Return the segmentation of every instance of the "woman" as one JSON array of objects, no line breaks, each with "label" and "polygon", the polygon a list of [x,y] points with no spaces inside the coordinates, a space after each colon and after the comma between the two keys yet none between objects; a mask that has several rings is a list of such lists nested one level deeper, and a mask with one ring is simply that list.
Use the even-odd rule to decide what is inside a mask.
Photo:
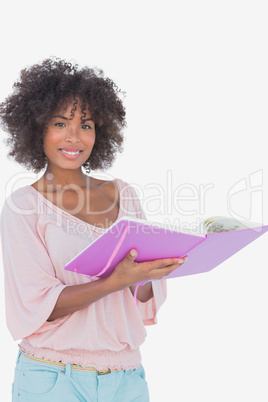
[{"label": "woman", "polygon": [[[59,59],[47,59],[22,71],[18,82],[14,83],[14,92],[1,104],[0,115],[5,129],[10,135],[8,142],[11,148],[10,155],[18,162],[37,173],[44,169],[42,177],[31,185],[25,186],[14,192],[7,198],[2,211],[1,226],[5,282],[7,323],[14,340],[21,339],[13,386],[13,401],[149,401],[149,396],[139,349],[146,336],[144,325],[155,324],[156,314],[166,296],[165,281],[150,281],[162,278],[184,263],[184,259],[167,259],[136,263],[137,250],[132,249],[116,267],[115,271],[107,278],[95,280],[64,270],[65,265],[123,215],[146,219],[134,189],[120,178],[113,181],[98,180],[88,175],[90,171],[109,167],[114,159],[117,151],[121,151],[123,139],[122,131],[125,126],[125,112],[119,90],[112,80],[104,77],[101,70],[86,68],[80,69]],[[144,281],[149,281],[138,290],[136,307],[133,302],[134,285]]]}]

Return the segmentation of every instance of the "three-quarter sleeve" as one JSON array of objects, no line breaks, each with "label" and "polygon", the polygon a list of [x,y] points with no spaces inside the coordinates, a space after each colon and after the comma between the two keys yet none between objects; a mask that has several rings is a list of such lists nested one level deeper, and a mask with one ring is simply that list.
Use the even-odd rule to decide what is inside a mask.
[{"label": "three-quarter sleeve", "polygon": [[46,249],[44,240],[38,230],[38,215],[34,210],[13,208],[11,203],[6,201],[3,207],[1,215],[1,236],[5,284],[5,298],[7,326],[14,340],[22,339],[32,334],[44,325],[53,310],[59,295],[65,286],[55,275],[55,271],[53,265]]},{"label": "three-quarter sleeve", "polygon": [[[141,315],[144,325],[152,325],[157,323],[157,314],[160,308],[165,301],[167,296],[167,292],[166,279],[156,280],[152,281],[153,297],[146,302],[142,302],[137,299],[137,306]],[[133,209],[136,213],[136,218],[147,220],[146,216],[142,208],[140,200],[135,189],[130,185],[130,190],[132,194],[133,204],[134,204]]]}]

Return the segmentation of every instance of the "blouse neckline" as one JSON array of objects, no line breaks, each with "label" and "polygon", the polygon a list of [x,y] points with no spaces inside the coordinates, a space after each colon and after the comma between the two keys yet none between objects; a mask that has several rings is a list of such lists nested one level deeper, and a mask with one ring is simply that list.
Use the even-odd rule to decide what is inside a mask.
[{"label": "blouse neckline", "polygon": [[[41,200],[54,210],[56,213],[60,213],[63,216],[70,220],[74,220],[81,224],[81,223],[85,225],[101,231],[105,231],[109,229],[112,225],[118,221],[121,215],[122,209],[121,201],[121,197],[119,195],[119,208],[118,215],[115,221],[109,226],[105,228],[99,227],[95,225],[93,225],[87,222],[80,219],[59,207],[55,204],[50,201],[43,195],[31,185],[25,186],[31,188],[33,193],[38,196]],[[120,189],[117,178],[114,179],[119,193],[120,195]]]}]

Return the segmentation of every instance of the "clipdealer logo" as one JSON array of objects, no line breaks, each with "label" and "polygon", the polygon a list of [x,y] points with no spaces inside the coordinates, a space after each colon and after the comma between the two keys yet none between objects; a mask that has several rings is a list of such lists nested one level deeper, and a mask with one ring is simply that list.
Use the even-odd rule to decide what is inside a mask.
[{"label": "clipdealer logo", "polygon": [[263,170],[261,169],[251,174],[247,178],[243,178],[235,183],[230,189],[227,195],[227,205],[229,214],[234,218],[238,220],[249,220],[263,224]]}]

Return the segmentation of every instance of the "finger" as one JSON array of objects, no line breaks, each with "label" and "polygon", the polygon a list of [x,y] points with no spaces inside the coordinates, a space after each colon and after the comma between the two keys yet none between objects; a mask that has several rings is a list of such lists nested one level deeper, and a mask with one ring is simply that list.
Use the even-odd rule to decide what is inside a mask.
[{"label": "finger", "polygon": [[175,270],[182,266],[185,263],[178,263],[176,264],[172,264],[168,266],[160,268],[157,268],[152,271],[151,272],[152,277],[156,279],[160,279],[168,275],[174,271]]},{"label": "finger", "polygon": [[152,268],[160,268],[162,267],[171,265],[176,264],[180,264],[185,262],[186,261],[182,258],[169,258],[167,259],[161,259],[155,260],[150,262]]},{"label": "finger", "polygon": [[127,255],[126,258],[128,260],[131,262],[133,262],[137,256],[137,251],[135,249],[131,249]]},{"label": "finger", "polygon": [[159,272],[167,272],[167,273],[171,272],[180,267],[184,264],[184,261],[182,261],[182,262],[174,264],[166,265],[168,266],[163,266],[158,268],[154,268],[154,270],[152,271]]}]

